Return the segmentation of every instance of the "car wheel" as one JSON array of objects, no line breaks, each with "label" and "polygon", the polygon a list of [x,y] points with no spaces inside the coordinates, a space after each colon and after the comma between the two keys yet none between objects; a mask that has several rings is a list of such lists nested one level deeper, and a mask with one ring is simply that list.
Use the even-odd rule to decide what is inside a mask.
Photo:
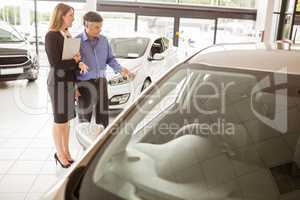
[{"label": "car wheel", "polygon": [[34,82],[38,79],[36,78],[32,79],[28,79],[28,82]]},{"label": "car wheel", "polygon": [[150,79],[146,79],[143,84],[141,92],[143,91],[151,84],[151,80]]},{"label": "car wheel", "polygon": [[29,82],[33,82],[37,80],[38,78],[38,71],[37,73],[33,73],[29,76],[28,80]]},{"label": "car wheel", "polygon": [[38,76],[35,76],[31,78],[28,78],[28,82],[35,82],[37,80]]}]

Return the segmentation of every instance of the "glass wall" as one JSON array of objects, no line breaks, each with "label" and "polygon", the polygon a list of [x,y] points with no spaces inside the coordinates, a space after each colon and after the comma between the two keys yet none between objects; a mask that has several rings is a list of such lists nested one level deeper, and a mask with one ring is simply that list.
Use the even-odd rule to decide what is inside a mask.
[{"label": "glass wall", "polygon": [[[33,48],[34,48],[36,41],[35,31],[34,8],[34,1],[32,0],[1,1],[0,4],[0,22],[8,24],[12,26],[26,38],[31,43]],[[38,48],[40,56],[39,55],[41,67],[48,66],[48,63],[45,55],[44,46],[44,39],[47,32],[51,13],[56,5],[60,2],[58,1],[39,1],[37,2],[38,40]],[[70,5],[75,8],[75,20],[71,29],[70,30],[71,34],[74,36],[81,32],[83,29],[82,22],[82,18],[85,8],[86,2],[64,2]]]},{"label": "glass wall", "polygon": [[[196,5],[202,5],[207,6],[205,5],[212,6],[228,7],[247,8],[256,8],[256,0],[122,0],[120,1],[136,2],[156,3],[169,3],[173,4]],[[98,2],[101,2],[103,0],[98,0]],[[115,0],[111,0],[109,1],[114,1]],[[106,0],[104,1],[108,1],[109,0]],[[117,0],[115,1],[119,1],[120,0]]]},{"label": "glass wall", "polygon": [[173,40],[174,32],[174,18],[170,17],[142,16],[138,16],[138,31],[140,31],[146,33],[153,33],[162,35],[170,39],[171,40]]},{"label": "glass wall", "polygon": [[[250,20],[228,19],[218,19],[216,41],[214,41],[215,37],[215,19],[181,18],[178,16],[169,17],[161,16],[151,16],[155,13],[150,12],[140,15],[141,11],[132,10],[132,13],[118,12],[98,12],[104,17],[103,30],[103,34],[108,36],[118,34],[124,34],[134,31],[136,26],[138,32],[149,33],[154,33],[162,35],[168,38],[180,47],[191,50],[202,48],[217,43],[234,43],[255,41],[255,21]],[[34,47],[36,43],[34,14],[34,0],[22,0],[8,1],[0,0],[0,22],[9,24],[18,30]],[[44,49],[44,37],[47,32],[51,13],[56,5],[62,1],[44,0],[37,0],[37,6],[38,48],[40,56],[40,62],[42,67],[48,65]],[[255,7],[255,0],[169,0],[165,1],[159,0],[137,0],[140,2],[156,2],[205,5],[240,7]],[[85,0],[71,0],[69,1],[63,1],[75,8],[75,20],[70,31],[74,37],[84,29],[82,22],[82,18],[87,9]],[[179,19],[179,23],[175,23],[175,18]]]},{"label": "glass wall", "polygon": [[0,21],[3,23],[8,24],[12,26],[24,35],[31,29],[31,25],[33,24],[34,20],[34,6],[33,1],[18,0],[16,1],[1,1],[0,4]]},{"label": "glass wall", "polygon": [[200,19],[188,18],[180,18],[179,37],[179,47],[181,48],[188,49],[191,51],[193,51],[197,49],[206,47],[212,45],[214,42],[214,38],[215,20]]},{"label": "glass wall", "polygon": [[[59,2],[47,1],[38,1],[37,4],[38,27],[38,36],[39,44],[40,62],[41,66],[48,66],[48,63],[47,58],[45,53],[44,42],[45,34],[47,33],[48,29],[49,22],[51,14],[54,8]],[[75,19],[70,29],[70,33],[74,36],[78,35],[82,30],[83,32],[83,27],[82,18],[85,11],[85,7],[86,3],[74,2],[63,2],[71,6],[75,9],[75,16],[74,14]],[[34,43],[35,41],[34,27],[34,23],[32,23],[31,26],[28,38],[31,43]]]},{"label": "glass wall", "polygon": [[223,18],[219,18],[218,20],[217,33],[217,38],[216,43],[233,43],[250,42],[254,42],[257,40],[256,36],[255,21],[249,20],[228,19]]},{"label": "glass wall", "polygon": [[102,31],[104,35],[108,35],[107,36],[115,34],[123,34],[134,31],[135,23],[135,14],[133,13],[129,13],[111,12],[99,12],[103,18],[104,18]]},{"label": "glass wall", "polygon": [[231,7],[250,8],[255,8],[255,0],[179,0],[179,3],[184,4],[190,4],[207,5],[214,6]]},{"label": "glass wall", "polygon": [[300,25],[294,25],[293,32],[293,40],[295,44],[300,44]]}]

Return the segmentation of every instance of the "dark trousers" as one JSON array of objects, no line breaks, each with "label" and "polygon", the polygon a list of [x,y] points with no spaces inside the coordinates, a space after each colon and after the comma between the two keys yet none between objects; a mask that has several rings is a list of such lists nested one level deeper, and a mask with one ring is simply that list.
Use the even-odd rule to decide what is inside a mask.
[{"label": "dark trousers", "polygon": [[80,123],[81,122],[90,122],[91,120],[93,111],[95,111],[95,120],[97,124],[102,124],[106,128],[109,122],[108,99],[107,86],[107,82],[106,78],[97,78],[99,79],[95,79],[84,81],[80,81],[77,83],[78,89],[81,95],[78,99],[79,110],[78,114]]}]

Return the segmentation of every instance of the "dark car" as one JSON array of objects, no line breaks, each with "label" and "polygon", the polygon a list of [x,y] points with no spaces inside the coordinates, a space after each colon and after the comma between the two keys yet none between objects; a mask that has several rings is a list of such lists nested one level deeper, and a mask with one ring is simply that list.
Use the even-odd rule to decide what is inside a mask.
[{"label": "dark car", "polygon": [[35,81],[38,77],[39,69],[39,65],[37,57],[27,40],[23,37],[12,27],[5,23],[0,22],[0,81],[7,81],[23,79],[27,79],[30,81]]}]

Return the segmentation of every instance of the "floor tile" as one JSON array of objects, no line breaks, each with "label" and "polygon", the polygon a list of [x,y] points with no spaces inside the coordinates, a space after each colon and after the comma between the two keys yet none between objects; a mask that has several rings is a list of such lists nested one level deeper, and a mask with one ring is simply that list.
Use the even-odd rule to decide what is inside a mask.
[{"label": "floor tile", "polygon": [[0,148],[0,160],[14,160],[18,159],[20,155],[24,152],[24,147],[23,149],[17,148],[13,149],[15,148]]},{"label": "floor tile", "polygon": [[26,193],[0,193],[0,199],[3,200],[24,200],[26,197]]},{"label": "floor tile", "polygon": [[6,173],[12,165],[13,165],[14,161],[0,161],[0,174],[6,174]]},{"label": "floor tile", "polygon": [[55,163],[55,161],[46,161],[43,166],[40,172],[40,174],[42,174],[55,175],[57,172],[57,167]]},{"label": "floor tile", "polygon": [[48,158],[50,153],[52,149],[48,148],[29,148],[24,151],[24,152],[20,157],[19,159],[22,160],[41,161],[45,161]]},{"label": "floor tile", "polygon": [[0,134],[0,146],[1,148],[3,144],[6,144],[4,143],[8,140],[7,139],[1,138],[1,132]]},{"label": "floor tile", "polygon": [[36,178],[36,175],[5,175],[0,182],[0,193],[23,193],[27,193],[31,187],[33,183]]},{"label": "floor tile", "polygon": [[27,195],[25,199],[26,200],[40,200],[43,195],[43,193],[31,193],[27,194]]},{"label": "floor tile", "polygon": [[42,166],[43,168],[44,162],[40,161],[18,161],[13,164],[13,165],[8,171],[7,173],[10,174],[36,174],[40,173]]},{"label": "floor tile", "polygon": [[2,145],[0,146],[3,148],[17,148],[15,147],[22,148],[26,148],[29,144],[32,141],[29,139],[9,139]]},{"label": "floor tile", "polygon": [[58,180],[56,176],[54,175],[39,175],[35,181],[31,189],[30,188],[30,193],[43,193],[49,190],[52,185]]},{"label": "floor tile", "polygon": [[51,140],[47,139],[35,139],[37,138],[33,139],[29,145],[30,148],[50,148],[54,147],[54,144],[52,138]]}]

